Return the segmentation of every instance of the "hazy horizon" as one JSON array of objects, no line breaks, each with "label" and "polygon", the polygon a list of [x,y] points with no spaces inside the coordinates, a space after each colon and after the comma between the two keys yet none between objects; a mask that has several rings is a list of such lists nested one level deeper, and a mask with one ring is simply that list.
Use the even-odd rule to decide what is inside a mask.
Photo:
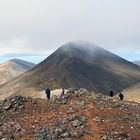
[{"label": "hazy horizon", "polygon": [[63,0],[58,1],[52,0],[29,0],[31,1],[26,0],[22,1],[16,0],[9,0],[5,1],[0,1],[0,17],[1,21],[0,25],[0,63],[10,59],[15,58],[26,60],[36,63],[38,63],[44,59],[59,47],[65,43],[75,40],[85,40],[102,47],[114,53],[127,60],[132,61],[140,60],[140,27],[139,29],[140,21],[140,7],[139,9],[140,1],[138,0],[119,0],[115,1],[109,0],[93,0],[95,1],[87,0],[73,0],[69,1]]},{"label": "hazy horizon", "polygon": [[[45,59],[54,52],[51,52],[42,54],[44,53],[40,54],[36,55],[38,54],[23,53],[12,53],[6,54],[2,56],[1,55],[0,64],[6,62],[7,60],[18,59],[27,61],[37,64],[44,60]],[[134,61],[140,61],[140,59],[136,60],[138,59],[131,59],[131,55],[130,54],[132,53],[128,54],[122,52],[121,54],[117,54],[116,52],[116,56],[117,55],[123,58],[124,59],[125,59],[131,62]],[[140,55],[138,54],[136,55],[135,53],[135,58],[136,58]],[[111,53],[114,53],[115,54],[114,52]]]}]

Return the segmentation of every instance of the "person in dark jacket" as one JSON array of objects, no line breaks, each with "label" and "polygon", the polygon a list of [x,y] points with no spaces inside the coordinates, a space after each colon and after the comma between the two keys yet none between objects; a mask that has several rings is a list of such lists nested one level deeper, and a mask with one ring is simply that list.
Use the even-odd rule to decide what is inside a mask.
[{"label": "person in dark jacket", "polygon": [[113,97],[114,94],[112,90],[111,90],[109,94],[111,96],[109,97]]},{"label": "person in dark jacket", "polygon": [[60,96],[60,99],[64,99],[64,96],[65,92],[64,88],[62,88],[62,92]]},{"label": "person in dark jacket", "polygon": [[49,98],[50,100],[50,98],[51,94],[50,96],[51,92],[49,88],[47,88],[45,92],[48,100]]},{"label": "person in dark jacket", "polygon": [[124,95],[121,93],[119,94],[120,100],[123,100],[124,99]]}]

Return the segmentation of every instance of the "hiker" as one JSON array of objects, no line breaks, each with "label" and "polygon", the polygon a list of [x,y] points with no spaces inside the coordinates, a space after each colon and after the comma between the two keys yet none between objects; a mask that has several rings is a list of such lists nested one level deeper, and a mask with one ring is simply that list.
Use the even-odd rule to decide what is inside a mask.
[{"label": "hiker", "polygon": [[76,92],[78,92],[78,89],[75,89]]},{"label": "hiker", "polygon": [[121,93],[119,94],[120,100],[123,100],[124,99],[124,95]]},{"label": "hiker", "polygon": [[73,92],[77,94],[78,93],[78,89],[74,89],[76,90]]},{"label": "hiker", "polygon": [[109,94],[110,94],[110,97],[113,97],[113,93],[114,94],[112,90],[111,90]]},{"label": "hiker", "polygon": [[50,94],[51,92],[49,88],[47,88],[45,92],[47,96],[47,99],[50,99]]},{"label": "hiker", "polygon": [[64,99],[64,91],[65,93],[64,88],[62,88],[62,92],[60,96],[60,99]]}]

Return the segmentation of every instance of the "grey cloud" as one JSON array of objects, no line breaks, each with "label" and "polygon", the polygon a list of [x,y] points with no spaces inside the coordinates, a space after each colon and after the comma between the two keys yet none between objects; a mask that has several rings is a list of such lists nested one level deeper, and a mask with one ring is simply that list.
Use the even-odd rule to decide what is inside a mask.
[{"label": "grey cloud", "polygon": [[[9,46],[4,45],[0,44],[0,48],[7,48],[6,51],[11,51],[11,48],[15,52],[45,53],[54,51],[56,49],[64,43],[75,40],[86,40],[105,48],[110,50],[114,52],[123,51],[140,51],[140,40],[139,42],[140,34],[140,27],[139,29],[140,21],[140,7],[139,9],[140,1],[138,0],[119,0],[115,1],[111,0],[58,0],[60,1],[52,0],[26,0],[22,1],[16,0],[7,0],[5,1],[0,1],[0,32],[0,42],[7,42],[15,38],[25,38],[29,41],[29,45],[24,45],[22,49],[9,44]],[[6,53],[5,51],[2,53]]]}]

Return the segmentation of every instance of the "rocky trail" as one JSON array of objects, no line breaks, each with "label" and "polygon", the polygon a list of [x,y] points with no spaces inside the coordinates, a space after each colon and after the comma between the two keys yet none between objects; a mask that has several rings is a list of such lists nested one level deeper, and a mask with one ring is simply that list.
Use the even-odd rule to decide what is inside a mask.
[{"label": "rocky trail", "polygon": [[72,90],[68,90],[64,100],[60,100],[56,97],[52,97],[50,101],[43,99],[34,99],[29,97],[15,96],[0,102],[0,139],[3,140],[65,140],[125,140],[140,140],[140,104],[136,103],[118,101],[112,98],[98,94],[90,93],[84,89],[81,89],[75,92]]}]

